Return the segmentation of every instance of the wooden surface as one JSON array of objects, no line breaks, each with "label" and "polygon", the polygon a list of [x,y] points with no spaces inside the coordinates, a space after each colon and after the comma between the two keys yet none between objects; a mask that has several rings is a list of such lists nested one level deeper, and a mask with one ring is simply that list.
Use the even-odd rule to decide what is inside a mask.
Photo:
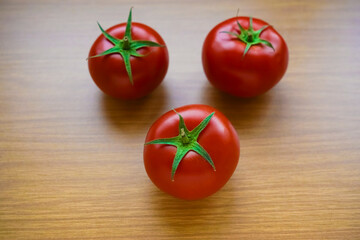
[{"label": "wooden surface", "polygon": [[[1,0],[0,6],[0,239],[220,239],[264,240],[360,239],[360,5],[359,1],[120,1],[49,1]],[[182,201],[162,193],[150,182],[144,170],[142,157],[143,143],[148,127],[159,116],[170,108],[192,103],[203,103],[219,108],[232,122],[240,135],[241,155],[237,170],[226,186],[216,194],[204,200],[192,202]],[[290,61],[287,73],[278,86],[263,96],[248,100],[234,99],[218,92],[205,79],[200,58],[202,43],[208,31],[219,22],[234,16],[239,7],[239,15],[249,15],[269,21],[286,39],[290,52]],[[123,102],[104,96],[93,83],[88,72],[86,59],[90,46],[100,32],[96,24],[97,19],[106,28],[126,20],[130,5],[134,6],[133,19],[150,25],[160,33],[167,43],[170,54],[170,67],[163,84],[150,96],[134,102]]]}]

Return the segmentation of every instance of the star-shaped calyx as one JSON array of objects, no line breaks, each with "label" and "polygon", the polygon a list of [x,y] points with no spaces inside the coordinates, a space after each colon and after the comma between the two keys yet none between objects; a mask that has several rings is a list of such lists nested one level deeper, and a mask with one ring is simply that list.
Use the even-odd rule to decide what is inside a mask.
[{"label": "star-shaped calyx", "polygon": [[126,27],[125,34],[123,39],[118,39],[112,36],[103,29],[99,23],[98,24],[99,27],[104,36],[115,46],[97,55],[88,58],[93,58],[102,56],[115,53],[119,53],[122,57],[124,61],[126,70],[128,74],[130,82],[133,86],[133,81],[130,60],[130,56],[139,57],[144,57],[145,55],[138,54],[137,49],[144,47],[164,47],[164,46],[152,41],[132,40],[131,31],[132,13],[132,9],[131,7],[129,14]]},{"label": "star-shaped calyx", "polygon": [[238,21],[237,22],[240,32],[240,34],[239,34],[235,32],[223,31],[220,33],[225,33],[230,34],[236,37],[241,41],[245,43],[246,45],[243,55],[243,58],[249,50],[251,46],[259,44],[263,44],[271,48],[275,51],[275,50],[271,43],[268,41],[260,38],[260,35],[269,25],[264,26],[260,29],[256,31],[253,28],[253,21],[251,16],[249,19],[249,29],[244,29]]},{"label": "star-shaped calyx", "polygon": [[209,115],[197,126],[191,131],[188,130],[185,124],[183,117],[178,113],[174,110],[179,117],[179,135],[175,137],[170,138],[158,139],[145,143],[145,145],[154,144],[164,144],[176,146],[177,150],[173,162],[172,166],[171,177],[172,181],[174,181],[174,176],[177,169],[180,163],[183,158],[189,151],[193,151],[197,153],[205,159],[212,167],[214,171],[216,171],[215,166],[210,156],[204,148],[199,144],[197,140],[199,136],[199,134],[203,131],[210,121],[215,112],[214,112]]}]

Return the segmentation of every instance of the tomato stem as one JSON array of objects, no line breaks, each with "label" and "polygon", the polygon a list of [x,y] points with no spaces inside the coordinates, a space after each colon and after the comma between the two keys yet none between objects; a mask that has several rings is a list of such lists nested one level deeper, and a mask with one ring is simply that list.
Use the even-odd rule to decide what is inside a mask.
[{"label": "tomato stem", "polygon": [[240,31],[240,34],[236,32],[223,31],[220,33],[226,33],[236,37],[245,44],[245,46],[243,56],[244,57],[251,47],[251,46],[259,44],[263,44],[271,48],[275,51],[274,47],[272,45],[269,41],[260,38],[261,33],[270,26],[266,25],[265,25],[260,28],[260,29],[255,31],[253,27],[253,23],[252,18],[251,16],[249,19],[249,27],[248,29],[244,29],[239,22],[240,21],[236,21]]},{"label": "tomato stem", "polygon": [[180,129],[180,133],[182,141],[182,142],[184,145],[189,143],[190,141],[188,137],[185,132],[184,128],[182,128]]},{"label": "tomato stem", "polygon": [[252,42],[254,41],[253,34],[250,32],[249,31],[247,38],[247,42],[251,43]]},{"label": "tomato stem", "polygon": [[123,39],[123,48],[124,50],[128,50],[132,47],[130,47],[130,42],[128,37],[126,35]]},{"label": "tomato stem", "polygon": [[145,55],[138,54],[137,49],[145,47],[166,47],[155,42],[144,40],[133,40],[131,34],[132,11],[131,7],[129,14],[125,31],[125,35],[123,39],[118,39],[108,33],[103,29],[99,23],[98,24],[101,31],[108,41],[115,45],[113,47],[99,54],[90,57],[87,59],[94,58],[116,53],[121,55],[124,61],[126,71],[127,71],[130,82],[133,85],[132,73],[130,59],[131,56],[138,57],[144,57]]},{"label": "tomato stem", "polygon": [[191,131],[188,130],[185,124],[183,117],[178,113],[174,109],[174,111],[179,117],[179,135],[175,137],[158,139],[153,140],[149,142],[145,143],[145,145],[154,144],[164,144],[176,146],[177,150],[173,161],[171,173],[171,180],[174,181],[174,176],[179,164],[183,158],[189,151],[193,151],[197,153],[205,159],[212,167],[215,172],[216,170],[215,166],[210,156],[207,152],[197,141],[199,135],[206,127],[210,121],[215,112],[214,112],[209,115],[197,126]]}]

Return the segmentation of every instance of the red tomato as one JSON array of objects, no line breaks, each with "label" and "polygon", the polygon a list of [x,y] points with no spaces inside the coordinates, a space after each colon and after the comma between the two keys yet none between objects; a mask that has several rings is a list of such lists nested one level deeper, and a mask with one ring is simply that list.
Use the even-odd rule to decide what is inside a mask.
[{"label": "red tomato", "polygon": [[[116,98],[127,99],[134,99],[143,97],[151,92],[161,83],[167,72],[169,59],[168,52],[164,41],[158,33],[150,27],[143,24],[134,22],[131,27],[131,11],[130,11],[128,23],[121,23],[110,28],[105,32],[121,42],[125,39],[125,32],[128,24],[131,28],[130,32],[133,42],[138,41],[149,43],[151,40],[150,45],[141,47],[139,46],[133,49],[127,49],[126,54],[129,59],[131,70],[127,69],[123,55],[115,51],[103,56],[93,57],[99,55],[105,51],[117,46],[113,43],[103,34],[98,37],[92,46],[89,53],[88,65],[91,76],[98,87],[105,93]],[[121,47],[125,45],[120,43]]]},{"label": "red tomato", "polygon": [[[163,191],[176,197],[188,200],[194,200],[203,198],[213,194],[223,187],[232,175],[238,163],[240,151],[239,138],[234,128],[228,119],[220,112],[212,107],[205,105],[188,105],[176,109],[176,111],[170,111],[161,116],[150,128],[146,137],[144,151],[144,162],[146,171],[149,177],[156,186]],[[185,135],[188,137],[186,142],[183,141]]]},{"label": "red tomato", "polygon": [[259,19],[253,19],[252,29],[250,23],[251,21],[249,17],[235,17],[222,22],[213,28],[207,36],[203,45],[202,57],[203,67],[208,80],[217,88],[230,94],[240,97],[252,97],[257,96],[266,92],[277,84],[283,76],[287,68],[288,62],[288,49],[284,40],[276,30],[265,22]]}]

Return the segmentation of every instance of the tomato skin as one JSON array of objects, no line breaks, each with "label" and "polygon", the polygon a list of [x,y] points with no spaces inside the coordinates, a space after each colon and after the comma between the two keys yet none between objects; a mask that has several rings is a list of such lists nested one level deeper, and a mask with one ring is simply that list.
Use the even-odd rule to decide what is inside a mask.
[{"label": "tomato skin", "polygon": [[[240,151],[239,139],[236,131],[228,119],[220,112],[212,107],[205,105],[188,105],[175,109],[179,114],[183,116],[186,126],[190,131],[194,128],[205,118],[214,111],[215,113],[207,126],[199,135],[198,142],[210,155],[216,168],[215,172],[210,164],[198,154],[193,151],[187,153],[180,163],[175,174],[174,181],[171,180],[171,171],[173,162],[177,148],[174,146],[161,144],[145,145],[144,150],[144,163],[146,171],[149,177],[156,186],[163,191],[181,199],[194,200],[204,198],[213,194],[223,187],[232,175],[236,168],[239,159]],[[179,135],[179,116],[173,111],[169,111],[156,120],[150,128],[146,137],[145,142],[151,141],[155,139],[173,137]]]},{"label": "tomato skin", "polygon": [[[243,57],[246,44],[229,34],[220,32],[225,31],[240,33],[239,27],[237,25],[237,20],[247,30],[249,26],[249,17],[236,17],[224,21],[215,26],[208,34],[203,45],[202,56],[202,60],[204,71],[209,81],[217,88],[232,95],[239,97],[252,97],[260,95],[268,91],[278,83],[285,73],[288,65],[288,48],[283,38],[273,27],[269,26],[260,34],[260,38],[269,41],[273,46],[275,50],[263,44],[253,45]],[[269,24],[259,19],[253,18],[253,26],[256,31],[263,26]]]},{"label": "tomato skin", "polygon": [[[134,85],[132,85],[129,79],[122,56],[117,53],[88,59],[88,65],[90,74],[97,86],[105,93],[115,98],[128,99],[135,99],[143,97],[151,92],[161,83],[165,76],[167,71],[169,62],[168,51],[164,41],[158,33],[150,27],[140,23],[133,22],[131,31],[133,40],[144,40],[156,42],[166,47],[143,47],[136,51],[146,56],[138,57],[131,56],[130,60],[132,71]],[[115,46],[101,34],[92,45],[89,53],[89,57],[99,54]],[[119,39],[124,37],[126,27],[126,23],[122,23],[105,30],[111,35]]]}]

